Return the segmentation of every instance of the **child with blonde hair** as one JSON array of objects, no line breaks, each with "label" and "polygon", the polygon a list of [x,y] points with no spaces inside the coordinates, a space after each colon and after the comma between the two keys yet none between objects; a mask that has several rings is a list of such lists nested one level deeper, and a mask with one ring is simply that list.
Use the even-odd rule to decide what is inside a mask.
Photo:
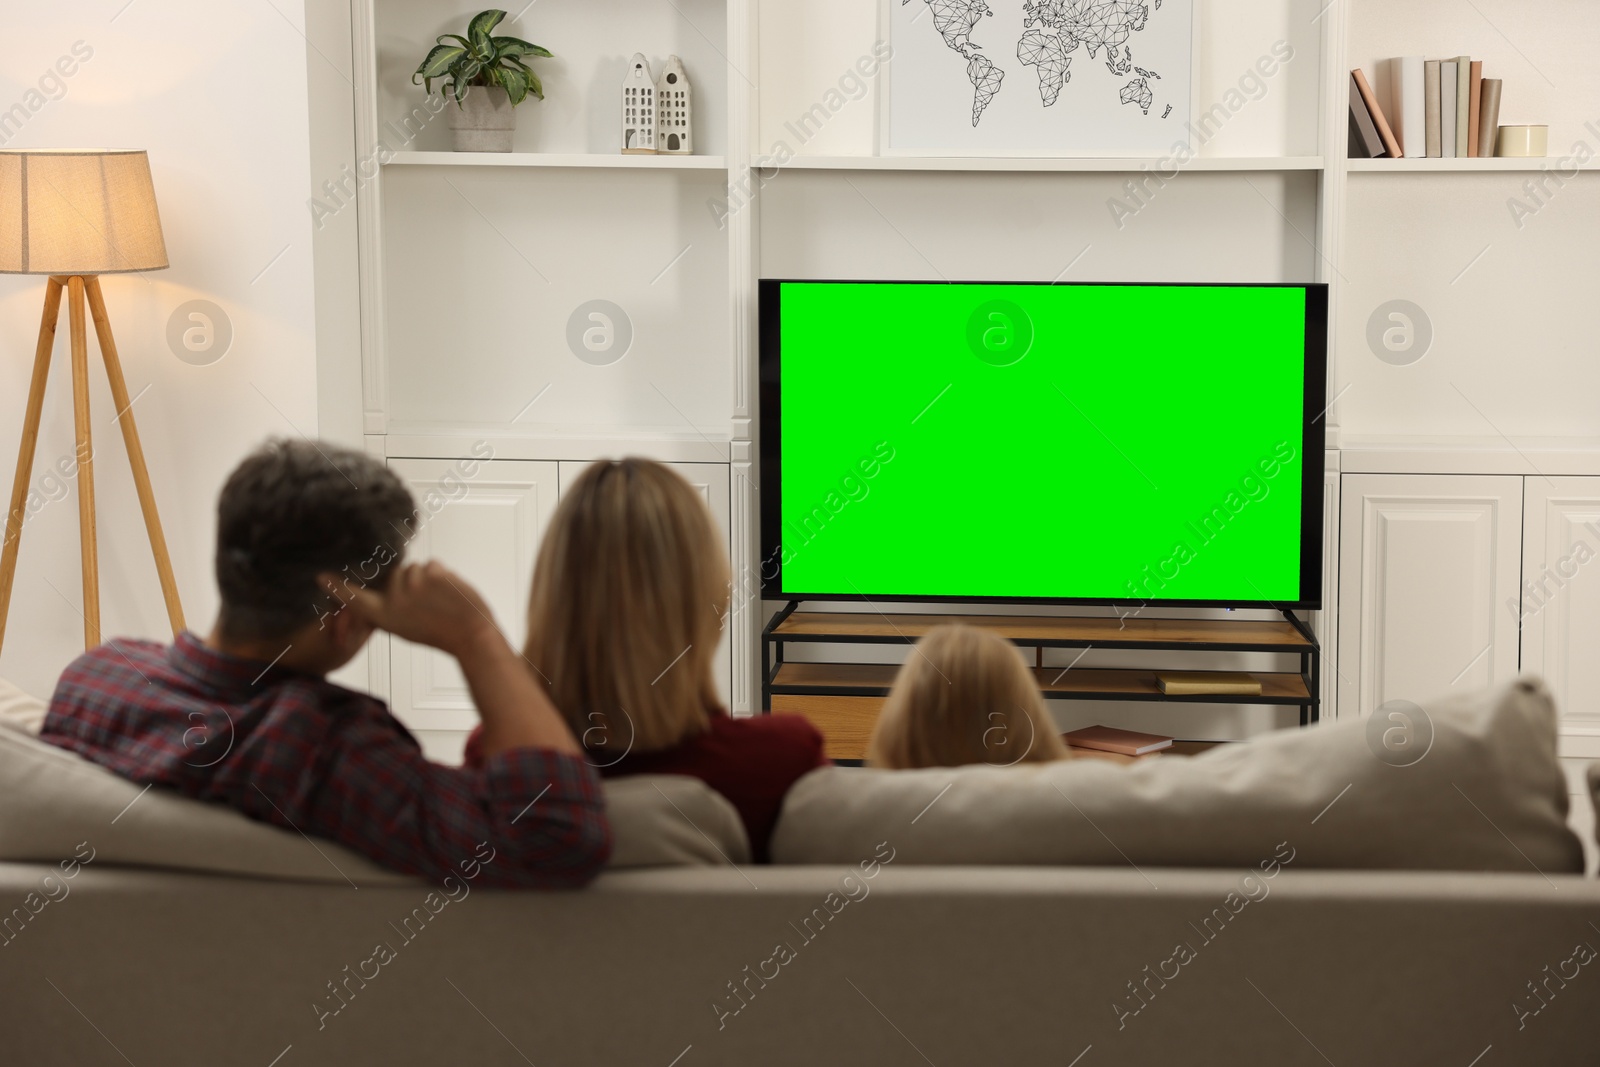
[{"label": "child with blonde hair", "polygon": [[1016,647],[997,633],[965,625],[940,625],[921,638],[901,668],[879,718],[867,754],[868,762],[877,767],[896,769],[983,764],[1003,766],[1059,760],[1070,755],[1047,710],[1039,688]]}]

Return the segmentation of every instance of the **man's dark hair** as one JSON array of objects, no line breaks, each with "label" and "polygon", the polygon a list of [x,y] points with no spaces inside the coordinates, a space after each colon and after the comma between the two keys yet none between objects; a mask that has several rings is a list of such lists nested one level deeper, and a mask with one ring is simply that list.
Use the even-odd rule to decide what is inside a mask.
[{"label": "man's dark hair", "polygon": [[221,596],[220,630],[233,640],[280,639],[342,605],[317,584],[317,575],[331,572],[352,588],[385,586],[393,568],[401,561],[416,520],[416,504],[404,483],[379,460],[357,451],[304,440],[279,439],[270,441],[244,460],[229,477],[218,500],[215,572]]}]

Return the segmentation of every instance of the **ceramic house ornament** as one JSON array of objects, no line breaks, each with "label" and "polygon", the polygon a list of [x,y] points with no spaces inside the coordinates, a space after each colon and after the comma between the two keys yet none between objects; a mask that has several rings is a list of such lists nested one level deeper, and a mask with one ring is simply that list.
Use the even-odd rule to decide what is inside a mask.
[{"label": "ceramic house ornament", "polygon": [[657,123],[657,148],[659,152],[669,154],[693,154],[692,90],[681,60],[674,55],[668,58],[661,76],[656,83]]},{"label": "ceramic house ornament", "polygon": [[625,154],[652,154],[656,153],[658,113],[655,82],[648,62],[642,53],[635,53],[631,60],[622,86],[621,103],[621,151]]}]

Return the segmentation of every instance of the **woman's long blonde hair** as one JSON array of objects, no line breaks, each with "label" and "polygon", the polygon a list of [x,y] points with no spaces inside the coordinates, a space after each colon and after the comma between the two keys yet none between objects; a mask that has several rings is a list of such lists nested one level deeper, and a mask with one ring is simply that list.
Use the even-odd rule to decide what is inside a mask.
[{"label": "woman's long blonde hair", "polygon": [[705,731],[720,701],[712,669],[730,599],[730,568],[713,519],[702,496],[673,470],[645,458],[593,463],[563,495],[539,550],[532,586],[525,657],[546,683],[551,698],[585,749],[611,754],[664,749]]},{"label": "woman's long blonde hair", "polygon": [[1070,755],[1048,712],[1040,690],[1016,647],[995,633],[966,625],[941,625],[929,631],[916,645],[899,672],[877,723],[867,754],[868,763],[891,770],[982,763],[1004,766],[1064,759]]}]

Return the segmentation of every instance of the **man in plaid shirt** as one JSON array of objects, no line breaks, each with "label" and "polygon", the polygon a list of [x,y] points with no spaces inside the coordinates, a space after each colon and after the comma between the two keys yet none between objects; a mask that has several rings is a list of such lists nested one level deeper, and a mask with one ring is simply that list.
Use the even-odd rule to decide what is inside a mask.
[{"label": "man in plaid shirt", "polygon": [[[305,441],[275,441],[253,454],[230,476],[219,501],[216,572],[223,605],[209,637],[184,633],[171,645],[114,639],[82,656],[62,674],[41,737],[138,783],[165,786],[197,799],[225,803],[253,818],[338,842],[391,869],[435,880],[472,869],[486,844],[495,858],[481,867],[482,884],[509,887],[576,887],[590,882],[609,858],[611,843],[599,779],[530,670],[502,636],[478,592],[440,565],[405,566],[400,562],[418,516],[408,489],[383,464],[363,454]],[[456,657],[483,721],[486,760],[472,770],[433,764],[381,701],[326,681],[325,675],[348,662],[377,628]]]}]

